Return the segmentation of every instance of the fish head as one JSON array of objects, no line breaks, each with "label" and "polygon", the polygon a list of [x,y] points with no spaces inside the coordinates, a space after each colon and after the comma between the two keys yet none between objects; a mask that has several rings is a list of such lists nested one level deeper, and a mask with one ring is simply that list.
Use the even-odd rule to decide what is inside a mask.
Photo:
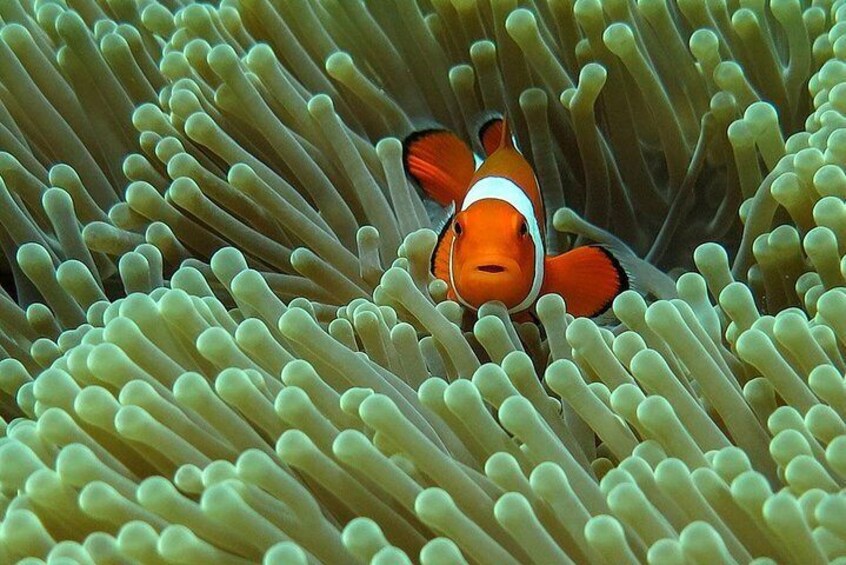
[{"label": "fish head", "polygon": [[474,203],[457,214],[451,226],[454,236],[450,265],[453,288],[465,304],[477,308],[486,302],[496,300],[511,308],[521,303],[527,296],[532,288],[535,275],[535,243],[530,234],[526,219],[514,206],[504,200],[486,199]]}]

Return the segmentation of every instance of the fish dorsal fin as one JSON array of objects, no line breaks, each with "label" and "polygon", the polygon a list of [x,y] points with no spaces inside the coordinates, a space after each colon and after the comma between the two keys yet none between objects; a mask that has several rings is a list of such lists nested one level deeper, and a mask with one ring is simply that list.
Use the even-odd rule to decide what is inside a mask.
[{"label": "fish dorsal fin", "polygon": [[475,170],[475,162],[473,154],[469,147],[453,133],[443,129],[430,129],[411,134],[404,142],[403,162],[406,173],[418,182],[427,195],[444,207],[452,203],[460,203],[466,193]]},{"label": "fish dorsal fin", "polygon": [[498,149],[508,148],[515,149],[514,145],[511,132],[510,127],[506,118],[503,118],[501,128],[501,136],[498,145]]},{"label": "fish dorsal fin", "polygon": [[545,277],[542,294],[555,293],[560,294],[565,300],[567,312],[577,317],[583,316],[594,317],[604,313],[611,305],[615,297],[630,287],[627,273],[613,254],[599,244],[580,247],[554,257],[547,257],[545,263]]}]

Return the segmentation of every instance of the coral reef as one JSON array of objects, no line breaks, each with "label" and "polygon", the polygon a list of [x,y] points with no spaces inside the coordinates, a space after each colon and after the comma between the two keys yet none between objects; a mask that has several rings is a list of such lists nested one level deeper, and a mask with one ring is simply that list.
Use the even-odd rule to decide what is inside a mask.
[{"label": "coral reef", "polygon": [[[835,0],[229,0],[213,5],[177,0],[9,0],[0,2],[0,356],[0,563],[529,563],[820,563],[846,559],[846,202],[846,1]],[[442,124],[472,143],[480,115],[505,110],[544,191],[551,251],[598,240],[618,252],[638,286],[614,300],[614,322],[570,317],[560,296],[546,295],[537,304],[538,323],[515,323],[499,303],[486,304],[472,321],[428,272],[440,214],[403,175],[401,139],[416,129]]]}]

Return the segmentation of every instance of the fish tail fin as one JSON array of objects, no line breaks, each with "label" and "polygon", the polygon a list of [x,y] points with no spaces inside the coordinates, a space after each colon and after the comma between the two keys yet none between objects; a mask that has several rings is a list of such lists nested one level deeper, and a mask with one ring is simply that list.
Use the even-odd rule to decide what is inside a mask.
[{"label": "fish tail fin", "polygon": [[406,173],[419,183],[428,196],[443,206],[447,206],[452,203],[460,203],[468,189],[470,181],[475,171],[475,162],[473,154],[469,147],[453,133],[442,129],[430,129],[413,133],[404,140],[403,162]]},{"label": "fish tail fin", "polygon": [[580,247],[554,257],[547,257],[545,261],[545,275],[542,293],[558,293],[564,298],[568,312],[574,316],[596,317],[608,310],[616,296],[628,289],[630,283],[628,274],[616,257],[600,244]]},{"label": "fish tail fin", "polygon": [[500,114],[486,114],[477,131],[479,142],[482,146],[487,157],[500,148],[505,147],[513,148],[519,150],[516,140],[506,118]]},{"label": "fish tail fin", "polygon": [[503,131],[504,118],[498,114],[492,117],[489,116],[478,128],[478,137],[486,155],[490,155],[499,148]]}]

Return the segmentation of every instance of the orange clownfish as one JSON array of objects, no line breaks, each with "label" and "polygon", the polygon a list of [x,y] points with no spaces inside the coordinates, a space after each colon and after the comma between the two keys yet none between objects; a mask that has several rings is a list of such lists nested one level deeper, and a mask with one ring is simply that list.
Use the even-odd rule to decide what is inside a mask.
[{"label": "orange clownfish", "polygon": [[475,157],[471,149],[452,132],[438,129],[416,132],[407,138],[404,145],[404,163],[407,174],[417,181],[428,196],[444,207],[454,207],[454,214],[447,222],[439,238],[432,260],[432,275],[448,283],[448,297],[475,311],[486,302],[495,300],[504,303],[512,315],[529,310],[541,295],[559,293],[565,300],[568,312],[575,316],[595,317],[606,311],[616,296],[628,288],[629,278],[617,259],[606,249],[597,245],[583,246],[556,256],[546,256],[544,242],[544,209],[537,179],[530,165],[516,148],[505,119],[499,118],[487,122],[480,130],[480,140],[486,154],[484,161]]}]

